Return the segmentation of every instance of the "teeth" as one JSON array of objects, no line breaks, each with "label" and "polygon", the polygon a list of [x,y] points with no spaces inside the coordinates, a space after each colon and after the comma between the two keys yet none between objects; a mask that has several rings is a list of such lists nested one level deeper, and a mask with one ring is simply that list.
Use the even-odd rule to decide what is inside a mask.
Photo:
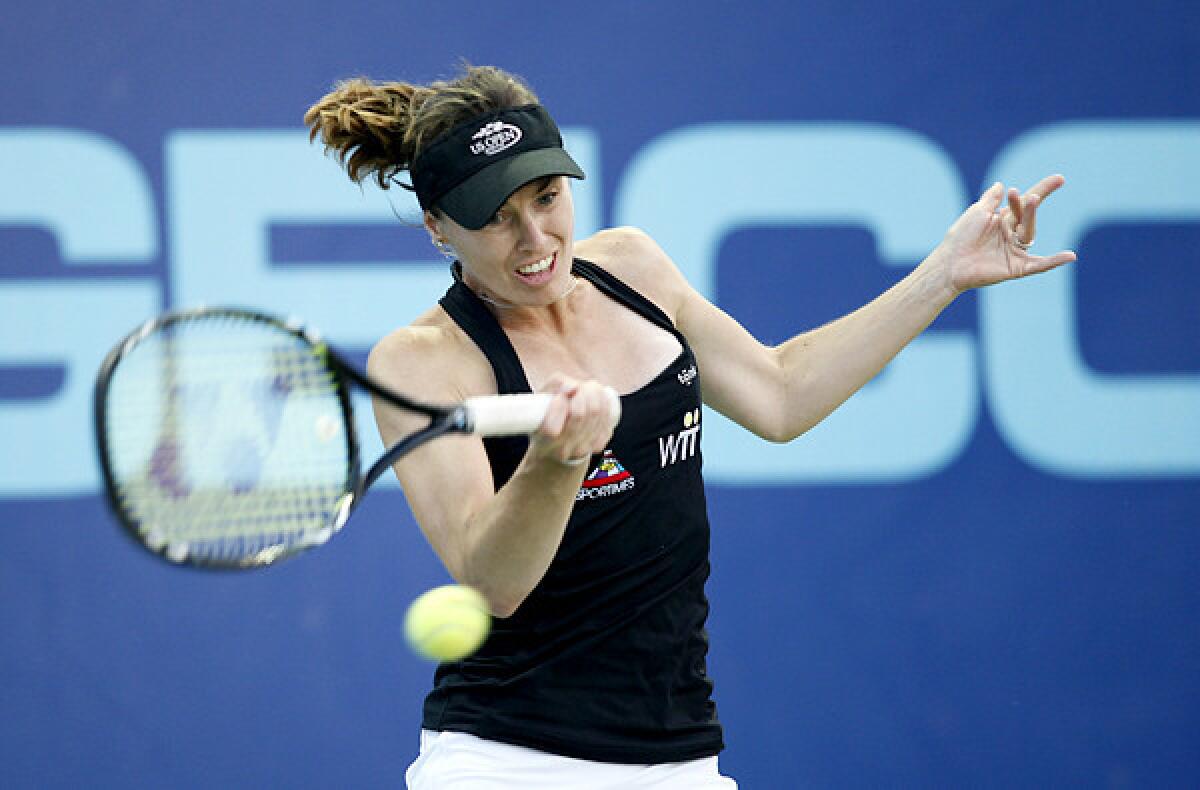
[{"label": "teeth", "polygon": [[553,262],[554,256],[552,255],[536,262],[519,268],[518,271],[524,275],[535,274],[547,270]]}]

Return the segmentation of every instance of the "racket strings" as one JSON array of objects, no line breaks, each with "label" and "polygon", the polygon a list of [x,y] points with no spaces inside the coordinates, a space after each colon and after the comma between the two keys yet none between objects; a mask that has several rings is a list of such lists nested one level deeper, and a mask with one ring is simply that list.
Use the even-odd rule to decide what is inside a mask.
[{"label": "racket strings", "polygon": [[250,561],[325,538],[345,503],[352,467],[338,382],[319,350],[291,332],[271,324],[211,315],[166,325],[138,342],[115,369],[108,390],[105,428],[117,496],[147,544],[166,553],[225,562]]}]

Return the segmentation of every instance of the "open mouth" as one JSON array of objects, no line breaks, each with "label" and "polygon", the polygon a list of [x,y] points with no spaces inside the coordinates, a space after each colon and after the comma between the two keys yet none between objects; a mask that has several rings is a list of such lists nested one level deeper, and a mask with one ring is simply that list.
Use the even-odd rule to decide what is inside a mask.
[{"label": "open mouth", "polygon": [[532,285],[537,285],[549,281],[552,277],[556,267],[557,253],[553,253],[549,256],[534,262],[518,268],[516,272],[523,282]]}]

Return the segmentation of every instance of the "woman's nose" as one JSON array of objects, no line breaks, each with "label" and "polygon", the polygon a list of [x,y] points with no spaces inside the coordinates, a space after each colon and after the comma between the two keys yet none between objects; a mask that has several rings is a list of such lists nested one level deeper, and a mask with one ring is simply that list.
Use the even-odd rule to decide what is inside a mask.
[{"label": "woman's nose", "polygon": [[546,234],[539,217],[534,216],[526,216],[521,218],[519,225],[519,243],[522,249],[533,251],[541,251],[545,246]]}]

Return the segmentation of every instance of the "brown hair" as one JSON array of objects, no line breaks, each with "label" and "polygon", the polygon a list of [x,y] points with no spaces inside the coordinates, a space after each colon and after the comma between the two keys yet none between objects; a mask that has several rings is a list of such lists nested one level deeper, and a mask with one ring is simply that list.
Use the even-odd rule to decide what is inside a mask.
[{"label": "brown hair", "polygon": [[408,169],[427,145],[460,123],[487,112],[536,103],[538,98],[520,78],[494,67],[464,64],[462,73],[455,79],[420,85],[403,82],[376,82],[360,77],[340,82],[305,113],[304,122],[310,129],[310,141],[320,136],[327,152],[333,151],[356,183],[372,175],[382,188],[388,188],[394,175]]}]

